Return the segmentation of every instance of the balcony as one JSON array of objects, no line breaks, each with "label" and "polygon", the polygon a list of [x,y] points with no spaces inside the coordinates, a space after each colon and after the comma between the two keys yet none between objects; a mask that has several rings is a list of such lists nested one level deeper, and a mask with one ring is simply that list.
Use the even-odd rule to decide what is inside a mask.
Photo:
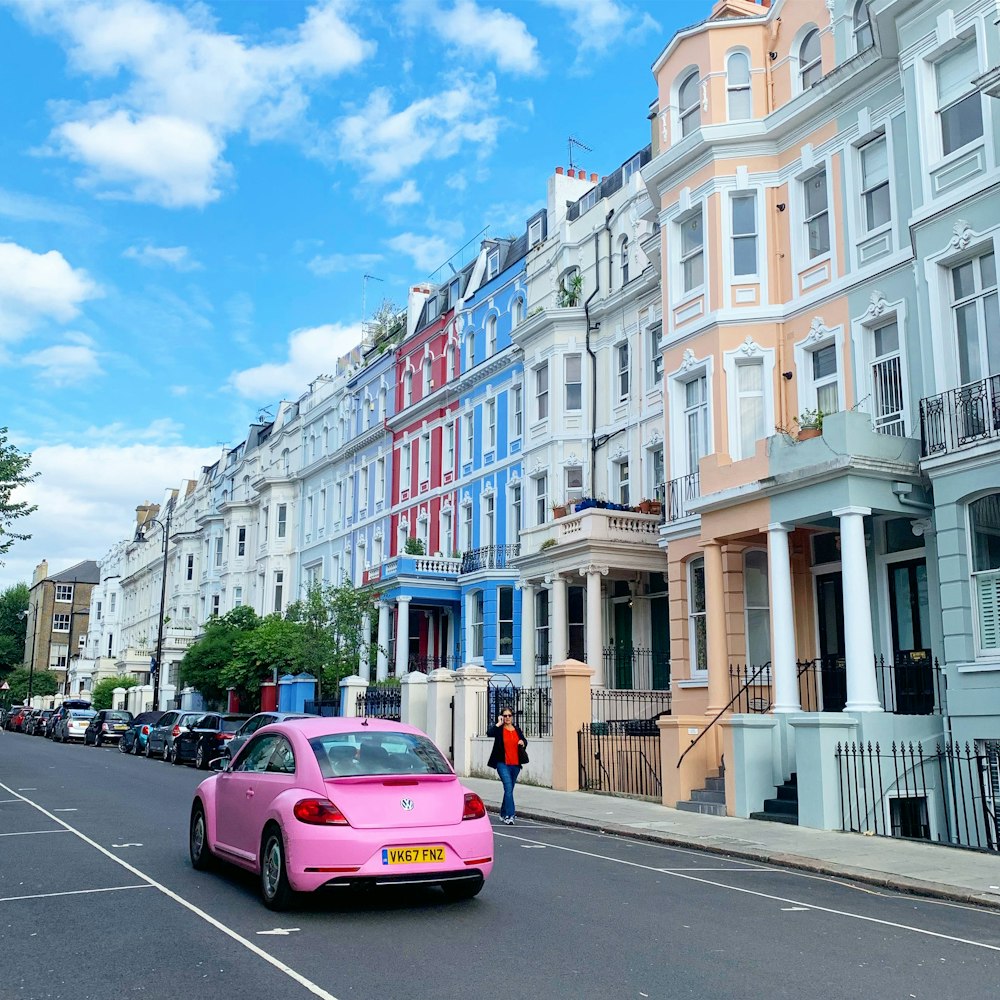
[{"label": "balcony", "polygon": [[700,498],[700,474],[696,471],[685,476],[679,477],[663,484],[664,493],[663,500],[663,519],[667,524],[691,516],[689,505]]},{"label": "balcony", "polygon": [[922,456],[928,458],[947,454],[993,440],[1000,440],[1000,373],[986,379],[922,399],[920,405]]},{"label": "balcony", "polygon": [[462,559],[442,556],[429,556],[402,554],[388,560],[380,567],[375,567],[365,572],[364,577],[365,584],[406,576],[441,581],[456,582],[462,566]]},{"label": "balcony", "polygon": [[511,568],[510,561],[517,558],[520,553],[520,545],[516,544],[487,546],[476,548],[463,554],[460,573],[464,574],[488,570],[502,570]]}]

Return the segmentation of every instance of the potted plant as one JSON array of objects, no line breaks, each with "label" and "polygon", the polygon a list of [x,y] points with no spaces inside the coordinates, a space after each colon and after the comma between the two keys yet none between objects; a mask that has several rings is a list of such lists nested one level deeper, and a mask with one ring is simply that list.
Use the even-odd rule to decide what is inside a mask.
[{"label": "potted plant", "polygon": [[566,516],[568,508],[564,501],[552,501],[551,507],[554,518],[560,518]]},{"label": "potted plant", "polygon": [[557,540],[553,538],[549,538],[544,541],[540,544],[539,550],[542,551],[555,547],[557,543]]},{"label": "potted plant", "polygon": [[642,498],[639,503],[637,509],[639,513],[659,515],[662,511],[662,505],[661,501],[654,499]]},{"label": "potted plant", "polygon": [[799,428],[798,435],[798,439],[803,440],[817,437],[821,435],[824,413],[820,410],[807,410],[795,418]]},{"label": "potted plant", "polygon": [[576,273],[569,279],[568,283],[564,281],[560,281],[558,296],[558,300],[560,307],[578,307],[582,292],[582,275]]}]

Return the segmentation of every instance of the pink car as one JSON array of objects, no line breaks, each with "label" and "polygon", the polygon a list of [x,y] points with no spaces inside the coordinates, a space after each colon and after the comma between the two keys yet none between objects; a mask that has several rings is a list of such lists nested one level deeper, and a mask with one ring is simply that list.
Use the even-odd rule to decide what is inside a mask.
[{"label": "pink car", "polygon": [[493,830],[480,797],[462,786],[446,758],[426,735],[412,726],[377,719],[317,718],[269,725],[258,730],[231,761],[213,761],[212,768],[220,771],[198,785],[191,810],[189,844],[193,868],[203,871],[216,857],[259,873],[262,901],[273,910],[290,906],[295,894],[325,888],[426,884],[439,885],[451,899],[468,899],[479,893],[493,866]]}]

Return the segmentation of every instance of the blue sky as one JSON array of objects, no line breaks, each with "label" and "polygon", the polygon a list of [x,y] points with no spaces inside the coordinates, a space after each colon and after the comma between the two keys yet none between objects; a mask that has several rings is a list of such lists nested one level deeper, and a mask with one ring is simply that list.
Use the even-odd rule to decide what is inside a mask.
[{"label": "blue sky", "polygon": [[427,0],[158,3],[151,0],[0,0],[0,422],[42,475],[26,496],[41,507],[23,526],[34,538],[15,546],[0,569],[0,588],[26,578],[43,557],[54,572],[84,558],[98,558],[130,529],[132,512],[240,440],[260,411],[298,394],[358,339],[364,273],[381,278],[368,284],[369,311],[383,296],[403,304],[409,284],[422,280],[487,225],[494,236],[521,231],[525,218],[544,202],[546,179],[556,165],[567,164],[567,136],[576,135],[594,151],[578,154],[578,164],[603,175],[649,141],[647,106],[655,94],[650,66],[676,28],[707,16],[709,0],[508,0]]}]

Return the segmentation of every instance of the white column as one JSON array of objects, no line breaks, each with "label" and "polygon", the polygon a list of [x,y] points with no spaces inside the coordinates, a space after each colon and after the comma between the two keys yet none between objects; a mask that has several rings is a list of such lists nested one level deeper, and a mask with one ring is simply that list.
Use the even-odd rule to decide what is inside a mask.
[{"label": "white column", "polygon": [[551,650],[551,661],[552,665],[565,662],[568,658],[568,587],[567,580],[556,573],[548,578],[552,593],[552,613],[550,622]]},{"label": "white column", "polygon": [[377,637],[378,647],[376,657],[376,681],[382,681],[388,677],[388,656],[390,607],[387,601],[380,601],[378,603],[378,630]]},{"label": "white column", "polygon": [[791,526],[775,523],[768,526],[768,575],[770,598],[771,630],[771,655],[774,689],[773,712],[801,712],[801,706],[796,667],[793,598],[789,549],[789,534]]},{"label": "white column", "polygon": [[603,656],[603,623],[601,593],[601,577],[608,572],[607,567],[587,566],[580,571],[586,578],[586,650],[587,664],[593,672],[591,684],[595,687],[605,687]]},{"label": "white column", "polygon": [[371,676],[370,651],[371,619],[370,613],[365,612],[362,616],[361,626],[362,634],[362,639],[360,648],[359,667],[359,675],[365,680],[370,682]]},{"label": "white column", "polygon": [[409,648],[409,608],[411,597],[407,595],[402,595],[396,598],[398,607],[395,652],[395,675],[399,679],[407,673]]},{"label": "white column", "polygon": [[455,644],[454,617],[453,611],[445,609],[443,620],[442,619],[440,642],[441,656],[441,667],[446,668],[450,666],[452,661],[449,658],[453,655],[452,651]]},{"label": "white column", "polygon": [[849,712],[872,712],[883,711],[878,694],[874,657],[874,649],[867,556],[864,531],[864,517],[872,512],[869,508],[847,507],[831,512],[840,519],[843,589],[847,700],[844,711]]},{"label": "white column", "polygon": [[436,627],[435,616],[433,612],[429,611],[425,613],[427,622],[427,656],[429,659],[437,656],[436,635]]},{"label": "white column", "polygon": [[368,681],[362,677],[353,675],[343,678],[340,682],[340,696],[341,700],[340,713],[341,717],[357,717],[365,713],[358,711],[358,699],[367,692]]},{"label": "white column", "polygon": [[521,637],[521,685],[526,688],[535,686],[536,669],[535,628],[535,587],[529,583],[522,583],[518,585],[521,593],[521,613],[520,617]]},{"label": "white column", "polygon": [[427,675],[419,672],[410,672],[400,679],[401,699],[401,721],[427,732],[427,694],[428,688]]}]

